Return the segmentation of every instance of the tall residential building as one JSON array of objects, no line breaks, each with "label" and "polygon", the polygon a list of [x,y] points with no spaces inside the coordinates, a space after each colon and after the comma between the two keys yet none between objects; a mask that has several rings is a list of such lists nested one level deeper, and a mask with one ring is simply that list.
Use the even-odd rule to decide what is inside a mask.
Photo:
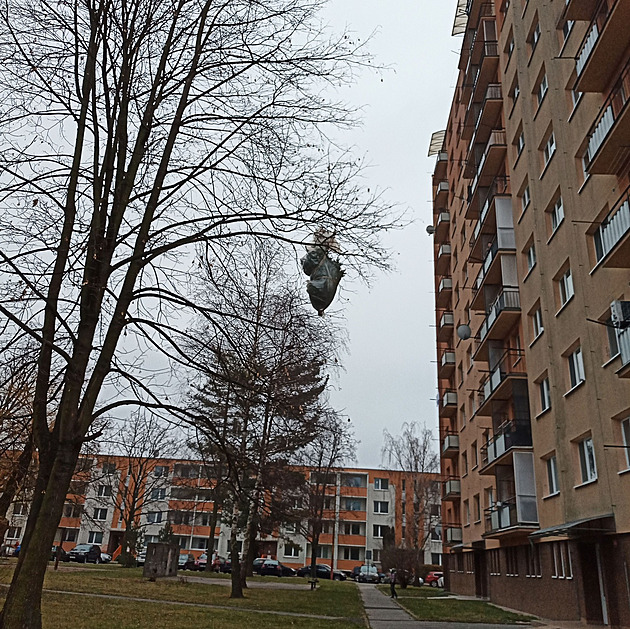
[{"label": "tall residential building", "polygon": [[433,178],[433,227],[438,358],[444,526],[448,586],[453,590],[547,617],[630,627],[630,326],[630,129],[630,0],[458,0],[453,34],[461,37],[458,80],[445,132],[434,133],[432,148],[437,157]]},{"label": "tall residential building", "polygon": [[[180,549],[197,557],[208,549],[213,507],[212,472],[199,460],[134,458],[96,455],[81,458],[68,494],[55,541],[68,550],[80,543],[99,544],[104,551],[117,556],[127,521],[132,521],[143,534],[144,543],[158,541],[158,534],[169,521]],[[432,483],[439,483],[439,474],[416,474],[390,470],[340,468],[331,473],[324,501],[324,519],[318,554],[321,562],[331,564],[335,569],[350,570],[367,562],[380,564],[383,540],[388,528],[393,529],[395,543],[413,546],[412,531],[418,534],[418,543],[424,545],[424,563],[440,564],[442,549],[439,491],[432,490]],[[300,567],[310,561],[310,545],[295,522],[287,522],[257,537],[259,556],[271,556],[290,566]],[[28,491],[10,507],[8,529],[2,549],[9,552],[21,541],[29,511]],[[222,520],[219,510],[219,519],[212,536],[215,550],[223,557],[229,556],[230,526]],[[428,504],[420,506],[413,488],[427,488]],[[300,469],[309,481],[316,470]],[[420,523],[418,527],[412,526],[412,520]]]}]

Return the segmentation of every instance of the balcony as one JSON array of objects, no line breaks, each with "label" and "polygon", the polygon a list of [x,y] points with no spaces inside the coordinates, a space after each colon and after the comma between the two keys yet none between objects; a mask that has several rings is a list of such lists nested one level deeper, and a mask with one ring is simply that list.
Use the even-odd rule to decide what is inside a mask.
[{"label": "balcony", "polygon": [[443,308],[450,304],[452,293],[452,278],[449,276],[445,276],[440,279],[437,290],[436,295],[436,304],[437,308]]},{"label": "balcony", "polygon": [[449,182],[446,180],[441,180],[437,185],[435,190],[434,203],[435,208],[442,208],[446,206],[448,200],[449,186]]},{"label": "balcony", "polygon": [[495,285],[503,283],[503,272],[502,265],[500,261],[502,255],[509,255],[515,257],[516,249],[513,229],[505,229],[500,231],[492,241],[488,242],[486,250],[486,254],[479,272],[473,284],[473,296],[470,306],[471,310],[484,310],[484,285],[489,284]]},{"label": "balcony", "polygon": [[470,219],[475,219],[479,218],[479,223],[474,230],[476,235],[481,226],[488,216],[488,213],[494,210],[493,204],[497,197],[511,197],[509,181],[509,177],[505,175],[499,175],[491,182],[489,186],[478,186],[473,189],[471,185],[469,189],[468,201],[465,212],[465,218]]},{"label": "balcony", "polygon": [[626,0],[602,0],[599,4],[594,17],[583,41],[576,62],[577,80],[574,90],[582,92],[603,92],[610,83],[618,69],[630,44],[630,3]]},{"label": "balcony", "polygon": [[566,0],[567,4],[565,8],[564,16],[567,20],[582,21],[591,21],[599,0]]},{"label": "balcony", "polygon": [[529,415],[519,419],[508,419],[500,425],[486,444],[481,447],[482,468],[480,474],[494,474],[495,465],[513,465],[513,455],[515,451],[531,451],[533,443]]},{"label": "balcony", "polygon": [[630,328],[617,330],[617,334],[622,366],[617,372],[617,375],[621,378],[630,378]]},{"label": "balcony", "polygon": [[437,155],[436,164],[434,169],[433,178],[437,180],[442,180],[446,177],[448,161],[448,153],[444,151],[440,151]]},{"label": "balcony", "polygon": [[462,533],[462,529],[461,525],[455,524],[447,524],[444,528],[445,534],[444,543],[449,545],[461,543],[463,539]]},{"label": "balcony", "polygon": [[444,416],[449,417],[453,416],[457,410],[457,393],[452,390],[445,390],[442,394],[440,400],[440,416]]},{"label": "balcony", "polygon": [[520,297],[518,288],[512,287],[503,287],[503,288],[487,310],[487,315],[481,325],[477,335],[478,342],[474,358],[477,360],[487,360],[487,351],[488,345],[487,341],[492,340],[503,339],[509,330],[516,324],[520,317]]},{"label": "balcony", "polygon": [[627,268],[630,260],[630,195],[627,189],[622,198],[602,221],[593,236],[596,254],[597,263],[602,262],[602,266],[609,268]]},{"label": "balcony", "polygon": [[435,263],[435,273],[438,275],[443,275],[449,270],[451,258],[451,246],[448,242],[439,247]]},{"label": "balcony", "polygon": [[447,379],[453,374],[455,367],[455,353],[452,348],[448,348],[442,352],[439,360],[438,367],[438,374],[439,378],[443,379]]},{"label": "balcony", "polygon": [[440,243],[444,243],[448,239],[450,227],[450,213],[447,211],[438,212],[436,224],[434,226],[434,241]]},{"label": "balcony", "polygon": [[628,104],[630,100],[630,62],[624,70],[605,102],[595,123],[589,132],[586,159],[589,174],[615,174],[626,164],[630,154],[629,140],[630,136],[630,108]]},{"label": "balcony", "polygon": [[489,18],[495,16],[495,12],[494,3],[482,0],[469,0],[467,4],[466,11],[468,15],[468,28],[474,29],[478,27],[481,18]]},{"label": "balcony", "polygon": [[446,458],[451,458],[459,456],[459,435],[456,433],[446,433],[443,440],[442,445],[442,456]]},{"label": "balcony", "polygon": [[447,478],[443,483],[442,501],[454,501],[458,500],[461,496],[461,482],[459,478],[454,476]]},{"label": "balcony", "polygon": [[479,391],[480,405],[477,411],[477,415],[488,416],[492,415],[493,402],[506,401],[512,398],[514,380],[522,380],[527,381],[527,377],[524,352],[510,348],[501,358],[498,363],[487,375],[482,382]]},{"label": "balcony", "polygon": [[[477,187],[488,181],[493,181],[499,173],[503,171],[505,164],[505,159],[507,148],[505,130],[493,130],[490,135],[487,143],[477,163],[473,181],[470,187],[473,196]],[[464,176],[468,176],[465,170]]]},{"label": "balcony", "polygon": [[440,319],[438,324],[437,337],[439,341],[443,342],[452,339],[454,327],[454,316],[452,312],[448,311],[443,313]]},{"label": "balcony", "polygon": [[[490,537],[494,538],[507,537],[516,535],[520,536],[524,536],[539,528],[538,521],[524,521],[519,514],[519,506],[517,497],[513,497],[496,504],[485,510],[485,532],[484,537]],[[535,495],[534,497],[534,510],[535,508]]]}]

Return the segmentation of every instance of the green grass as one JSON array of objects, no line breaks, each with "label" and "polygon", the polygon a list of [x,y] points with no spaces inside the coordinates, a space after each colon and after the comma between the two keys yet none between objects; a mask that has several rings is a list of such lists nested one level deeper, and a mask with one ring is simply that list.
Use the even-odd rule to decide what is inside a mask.
[{"label": "green grass", "polygon": [[[439,597],[447,596],[448,593],[443,589],[439,588],[433,588],[428,586],[414,587],[410,586],[404,589],[400,587],[396,587],[399,598],[408,597],[418,598]],[[378,585],[378,589],[389,596],[390,590],[390,585]]]},{"label": "green grass", "polygon": [[398,602],[408,611],[419,620],[426,621],[433,621],[479,623],[508,624],[531,621],[532,617],[505,611],[491,604],[481,601],[473,601],[452,599],[438,600],[416,597],[401,597]]},{"label": "green grass", "polygon": [[[277,628],[279,623],[300,629],[344,629],[362,624],[363,608],[355,583],[321,582],[317,591],[311,591],[305,579],[291,578],[284,579],[257,577],[250,580],[299,585],[298,589],[264,588],[248,588],[243,599],[229,599],[230,588],[225,585],[161,580],[151,582],[143,578],[141,569],[124,569],[117,566],[79,567],[66,564],[57,572],[53,571],[51,563],[45,579],[44,588],[52,590],[100,594],[151,599],[157,601],[150,603],[119,599],[108,600],[55,593],[44,593],[44,629],[58,629],[72,627],[125,629],[129,627],[149,628],[155,626],[178,629],[185,626],[235,628],[255,623],[258,629]],[[247,609],[342,617],[341,621],[312,619],[247,613]],[[231,607],[235,610],[205,609],[168,605],[168,601]],[[9,583],[14,568],[13,564],[0,564],[0,583]],[[180,576],[200,576],[200,573],[182,572]],[[79,615],[81,624],[74,624],[75,612]],[[100,622],[91,617],[92,612],[100,617]],[[5,596],[6,589],[0,587],[0,596]]]}]

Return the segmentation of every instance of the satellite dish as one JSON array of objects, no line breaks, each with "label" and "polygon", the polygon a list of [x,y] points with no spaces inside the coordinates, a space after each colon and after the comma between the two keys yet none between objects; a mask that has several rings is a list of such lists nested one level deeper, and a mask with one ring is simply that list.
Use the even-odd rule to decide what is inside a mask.
[{"label": "satellite dish", "polygon": [[466,324],[463,324],[458,326],[456,332],[458,337],[462,340],[468,340],[471,336],[472,335],[470,326]]},{"label": "satellite dish", "polygon": [[428,235],[433,235],[435,232],[435,228],[433,225],[429,225],[426,227],[426,231]]}]

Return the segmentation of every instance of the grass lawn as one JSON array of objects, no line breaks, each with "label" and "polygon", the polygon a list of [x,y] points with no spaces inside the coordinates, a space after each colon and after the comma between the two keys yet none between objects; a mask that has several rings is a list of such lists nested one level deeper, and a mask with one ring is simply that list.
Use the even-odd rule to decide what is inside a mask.
[{"label": "grass lawn", "polygon": [[418,620],[431,621],[506,624],[512,624],[518,622],[529,622],[532,617],[505,611],[491,604],[481,601],[472,601],[451,599],[439,600],[432,600],[425,597],[409,597],[405,598],[401,596],[398,601],[404,608],[415,616]]},{"label": "grass lawn", "polygon": [[[44,629],[65,629],[70,627],[82,629],[116,629],[161,627],[167,629],[191,626],[227,629],[236,629],[255,624],[256,629],[276,629],[279,624],[298,629],[347,629],[362,626],[363,609],[357,589],[354,583],[322,582],[316,591],[311,592],[305,580],[290,577],[279,581],[303,585],[303,589],[247,589],[244,599],[229,599],[230,588],[225,586],[160,580],[151,582],[141,577],[141,569],[124,569],[114,565],[75,570],[47,571],[44,588],[72,592],[81,592],[153,599],[155,603],[86,597],[55,593],[45,593],[43,599]],[[327,620],[248,613],[247,609],[266,611],[277,611],[343,617],[344,620]],[[173,601],[239,608],[234,610],[210,609],[169,605],[167,601]],[[10,583],[14,564],[0,564],[0,583]],[[6,590],[0,587],[0,597],[4,597]],[[278,579],[255,578],[251,580],[279,580]],[[183,572],[180,576],[198,574]]]}]

